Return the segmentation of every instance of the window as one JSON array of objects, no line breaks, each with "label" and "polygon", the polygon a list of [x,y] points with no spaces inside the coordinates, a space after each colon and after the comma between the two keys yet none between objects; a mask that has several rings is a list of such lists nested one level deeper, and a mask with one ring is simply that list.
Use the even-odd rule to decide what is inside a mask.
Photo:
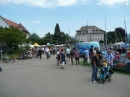
[{"label": "window", "polygon": [[90,27],[88,30],[88,33],[92,33],[92,29]]}]

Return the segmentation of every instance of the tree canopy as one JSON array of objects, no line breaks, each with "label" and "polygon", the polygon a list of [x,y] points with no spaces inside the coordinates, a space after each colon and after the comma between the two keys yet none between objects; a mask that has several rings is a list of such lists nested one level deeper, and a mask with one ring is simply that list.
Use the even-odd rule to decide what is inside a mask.
[{"label": "tree canopy", "polygon": [[35,33],[31,34],[30,37],[31,41],[35,42],[36,41],[41,38]]},{"label": "tree canopy", "polygon": [[115,34],[119,37],[125,37],[126,36],[125,33],[125,29],[124,29],[120,27],[116,28],[115,29]]},{"label": "tree canopy", "polygon": [[22,43],[26,41],[26,34],[25,34],[21,31],[17,29],[11,28],[2,28],[1,26],[0,31],[0,41],[1,43],[5,43],[9,46],[13,46],[11,45],[16,44],[17,45]]}]

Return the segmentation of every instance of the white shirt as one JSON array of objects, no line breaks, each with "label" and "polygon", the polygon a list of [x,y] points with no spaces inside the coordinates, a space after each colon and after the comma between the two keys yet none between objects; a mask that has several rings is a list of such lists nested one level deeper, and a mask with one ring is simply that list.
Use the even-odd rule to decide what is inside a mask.
[{"label": "white shirt", "polygon": [[46,47],[45,52],[49,52],[49,49],[47,48]]},{"label": "white shirt", "polygon": [[66,54],[70,54],[70,49],[68,47],[66,50]]},{"label": "white shirt", "polygon": [[44,48],[40,48],[42,49],[43,52],[44,50]]}]

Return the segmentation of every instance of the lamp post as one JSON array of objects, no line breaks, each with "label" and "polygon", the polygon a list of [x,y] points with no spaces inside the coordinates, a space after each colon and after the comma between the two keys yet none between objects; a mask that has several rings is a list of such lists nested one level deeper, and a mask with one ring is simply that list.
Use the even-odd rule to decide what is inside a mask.
[{"label": "lamp post", "polygon": [[106,50],[107,48],[107,38],[106,27],[106,13],[105,15],[105,30],[106,42]]}]

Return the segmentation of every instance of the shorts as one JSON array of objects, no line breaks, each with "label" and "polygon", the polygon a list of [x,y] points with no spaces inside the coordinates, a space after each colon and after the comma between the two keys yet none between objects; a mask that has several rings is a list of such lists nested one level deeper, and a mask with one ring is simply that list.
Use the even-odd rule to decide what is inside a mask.
[{"label": "shorts", "polygon": [[67,54],[67,58],[70,58],[70,54]]},{"label": "shorts", "polygon": [[75,57],[75,60],[79,60],[79,57]]}]

